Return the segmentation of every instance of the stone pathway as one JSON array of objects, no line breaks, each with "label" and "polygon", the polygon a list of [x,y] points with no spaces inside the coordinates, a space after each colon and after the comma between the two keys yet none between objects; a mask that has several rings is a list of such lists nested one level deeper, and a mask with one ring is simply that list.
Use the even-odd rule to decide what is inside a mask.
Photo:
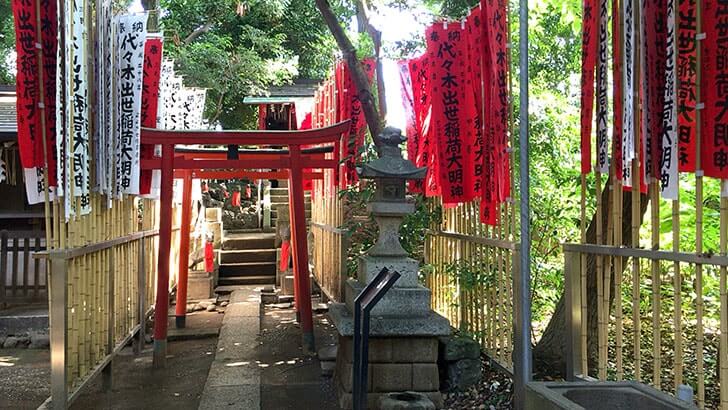
[{"label": "stone pathway", "polygon": [[199,405],[199,410],[230,409],[259,410],[261,401],[260,391],[261,371],[255,358],[260,345],[259,341],[261,309],[258,291],[253,287],[247,287],[233,292],[230,297],[230,303],[227,307],[219,337],[215,358],[211,366]]},{"label": "stone pathway", "polygon": [[[218,340],[218,345],[214,360],[211,366],[200,402],[199,410],[221,409],[270,410],[303,409],[332,410],[338,409],[332,378],[322,376],[318,358],[302,354],[300,326],[295,322],[295,311],[290,305],[277,307],[271,306],[263,307],[260,302],[260,288],[251,286],[241,288],[231,294]],[[335,343],[335,330],[326,318],[325,312],[314,315],[316,343],[319,348]]]}]

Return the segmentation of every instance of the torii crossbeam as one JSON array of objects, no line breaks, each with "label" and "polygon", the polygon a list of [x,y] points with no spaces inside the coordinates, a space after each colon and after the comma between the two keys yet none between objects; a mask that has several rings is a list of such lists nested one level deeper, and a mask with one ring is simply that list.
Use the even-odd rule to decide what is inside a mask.
[{"label": "torii crossbeam", "polygon": [[[166,361],[167,329],[167,314],[169,307],[169,294],[168,289],[172,223],[171,212],[175,171],[179,175],[233,175],[239,171],[280,176],[287,174],[289,181],[289,203],[291,218],[291,233],[293,246],[294,286],[296,305],[300,318],[304,350],[314,352],[314,343],[308,262],[308,252],[304,202],[304,169],[333,169],[337,185],[338,181],[342,136],[349,131],[349,120],[328,127],[303,131],[171,131],[141,128],[141,144],[162,145],[162,158],[141,161],[142,170],[161,169],[159,249],[157,291],[154,322],[154,367],[163,367]],[[175,147],[186,145],[286,146],[287,152],[264,152],[258,155],[242,154],[236,159],[229,159],[218,154],[192,151],[176,154]],[[333,158],[322,158],[321,153],[305,153],[301,146],[328,145],[333,147]],[[255,171],[263,169],[271,171]]]}]

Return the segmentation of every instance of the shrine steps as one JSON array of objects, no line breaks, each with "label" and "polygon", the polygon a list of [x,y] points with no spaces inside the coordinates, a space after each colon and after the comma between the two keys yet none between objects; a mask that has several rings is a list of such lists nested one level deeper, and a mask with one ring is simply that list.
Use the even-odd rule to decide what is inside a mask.
[{"label": "shrine steps", "polygon": [[276,280],[276,259],[275,234],[260,232],[248,232],[246,233],[234,233],[225,235],[219,255],[219,270],[218,285],[223,287],[253,285],[274,285]]}]

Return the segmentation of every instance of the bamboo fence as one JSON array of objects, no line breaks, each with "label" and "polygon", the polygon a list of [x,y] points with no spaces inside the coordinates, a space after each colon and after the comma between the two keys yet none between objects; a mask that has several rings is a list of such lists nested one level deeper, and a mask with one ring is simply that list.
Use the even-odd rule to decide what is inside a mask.
[{"label": "bamboo fence", "polygon": [[346,231],[341,228],[344,222],[344,201],[339,195],[334,183],[334,170],[324,170],[324,179],[314,181],[312,194],[311,207],[312,207],[310,229],[312,240],[312,248],[311,262],[313,266],[312,273],[317,283],[326,297],[331,300],[341,302],[344,297],[344,284],[348,277],[347,266],[347,260],[349,248],[349,237]]},{"label": "bamboo fence", "polygon": [[[57,215],[63,215],[63,205],[58,202],[53,203],[52,248],[42,256],[50,261],[49,265],[52,373],[51,379],[53,407],[62,407],[62,402],[71,403],[86,384],[102,371],[106,374],[110,371],[110,364],[115,354],[137,335],[139,339],[137,346],[143,341],[146,318],[155,300],[157,269],[159,209],[157,201],[130,197],[109,202],[104,196],[92,194],[92,214],[62,222]],[[176,283],[179,253],[179,228],[173,230],[170,264],[170,288]],[[178,212],[173,208],[173,220],[179,223]]]},{"label": "bamboo fence", "polygon": [[[612,167],[610,173],[612,184],[606,205],[602,200],[600,178],[597,173],[592,190],[586,178],[582,176],[582,244],[565,244],[565,279],[569,313],[566,329],[577,329],[569,339],[573,353],[566,360],[570,378],[589,376],[604,380],[635,380],[673,394],[683,385],[693,387],[695,404],[700,408],[728,409],[728,295],[726,273],[728,265],[728,198],[721,197],[727,183],[708,184],[701,170],[701,109],[695,109],[696,141],[696,169],[693,192],[686,174],[680,181],[679,199],[668,201],[661,198],[659,180],[647,180],[648,192],[640,196],[640,144],[635,144],[635,159],[632,163],[632,192],[625,192]],[[597,349],[590,351],[587,342],[588,275],[595,275],[598,314]],[[587,192],[595,192],[596,241],[588,244],[586,234]],[[696,102],[701,103],[701,39],[699,35],[696,39]],[[623,229],[623,195],[631,195],[631,219],[627,228]],[[719,229],[717,249],[706,249],[705,231]],[[639,95],[640,57],[635,55],[635,96]],[[600,217],[607,206],[607,237],[603,238]],[[701,0],[696,0],[697,24],[696,32],[701,34]],[[694,235],[687,236],[683,229],[694,219]],[[641,201],[646,199],[648,204],[643,223]],[[641,116],[639,104],[635,103],[635,119]],[[635,21],[639,22],[640,8],[635,6]],[[640,128],[636,127],[634,140],[639,141]],[[632,245],[627,246],[623,240],[629,236]],[[593,260],[596,272],[588,272]],[[618,2],[616,9],[624,7],[623,2]]]},{"label": "bamboo fence", "polygon": [[[452,207],[442,207],[442,221],[432,226],[425,240],[426,285],[432,292],[432,308],[450,320],[452,326],[475,337],[479,342],[484,352],[506,369],[512,369],[513,335],[513,291],[512,287],[513,269],[517,267],[518,254],[514,236],[515,230],[512,204],[506,203],[500,211],[497,227],[488,227],[479,222],[479,203],[471,202]],[[431,200],[433,209],[442,206],[439,197]]]}]

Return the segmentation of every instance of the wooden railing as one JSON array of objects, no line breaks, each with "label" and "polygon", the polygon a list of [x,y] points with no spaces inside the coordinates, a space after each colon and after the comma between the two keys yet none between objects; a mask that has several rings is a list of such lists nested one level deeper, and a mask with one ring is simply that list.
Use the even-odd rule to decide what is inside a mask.
[{"label": "wooden railing", "polygon": [[21,303],[45,301],[47,297],[46,270],[45,261],[34,258],[33,255],[46,249],[45,231],[14,231],[2,230],[0,234],[0,306],[7,303]]}]

